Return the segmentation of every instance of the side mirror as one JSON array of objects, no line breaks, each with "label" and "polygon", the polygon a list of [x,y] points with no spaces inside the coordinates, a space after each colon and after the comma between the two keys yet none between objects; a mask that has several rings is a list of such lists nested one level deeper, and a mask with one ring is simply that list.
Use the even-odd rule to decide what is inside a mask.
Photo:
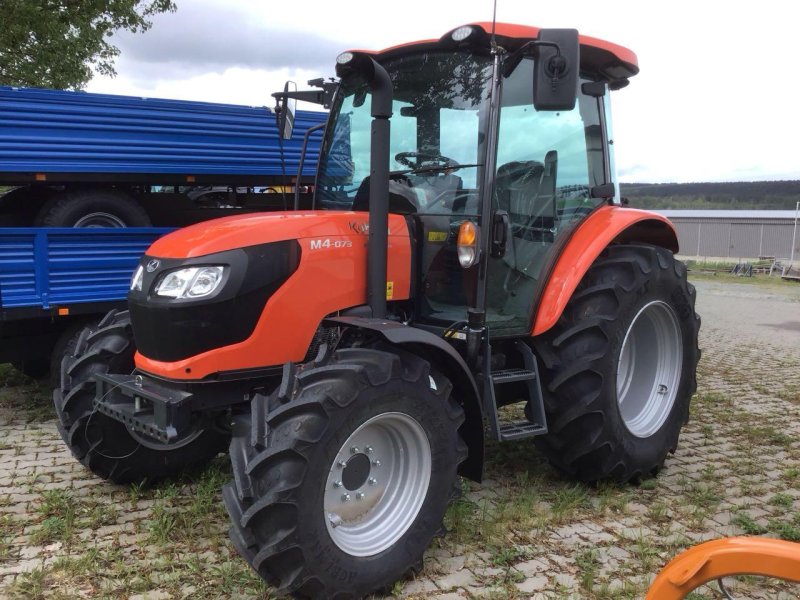
[{"label": "side mirror", "polygon": [[576,104],[580,62],[580,55],[578,31],[574,29],[542,29],[539,33],[537,46],[538,52],[533,84],[534,107],[538,110],[556,111],[561,110],[572,110]]},{"label": "side mirror", "polygon": [[290,93],[297,92],[297,86],[295,82],[287,81],[284,87],[284,91],[283,95],[278,97],[277,116],[279,133],[284,140],[291,140],[295,117],[297,99],[290,97]]}]

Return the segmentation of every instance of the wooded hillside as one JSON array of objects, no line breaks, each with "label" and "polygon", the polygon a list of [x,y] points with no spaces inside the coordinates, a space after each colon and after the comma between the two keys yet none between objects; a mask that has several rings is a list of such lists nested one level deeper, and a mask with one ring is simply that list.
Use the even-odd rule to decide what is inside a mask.
[{"label": "wooded hillside", "polygon": [[668,183],[660,184],[638,183],[621,183],[621,195],[629,199],[631,207],[657,209],[775,209],[792,210],[800,199],[800,180],[779,181],[706,183]]}]

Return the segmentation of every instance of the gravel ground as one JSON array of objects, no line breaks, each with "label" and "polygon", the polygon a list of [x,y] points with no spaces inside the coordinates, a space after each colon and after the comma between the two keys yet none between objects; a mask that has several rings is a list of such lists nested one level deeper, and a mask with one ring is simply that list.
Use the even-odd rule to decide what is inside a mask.
[{"label": "gravel ground", "polygon": [[[678,449],[658,478],[635,486],[587,487],[564,481],[545,464],[532,443],[491,444],[488,449],[487,481],[480,485],[464,483],[465,495],[448,513],[449,536],[435,542],[427,554],[423,572],[397,584],[391,594],[400,597],[454,599],[475,597],[615,599],[642,598],[650,581],[671,556],[695,543],[728,535],[755,534],[800,541],[800,285],[703,277],[694,279],[698,289],[698,311],[703,319],[699,389]],[[98,480],[73,460],[60,441],[51,413],[49,391],[2,368],[0,374],[0,480],[0,598],[130,598],[135,600],[177,598],[272,597],[227,542],[227,521],[218,490],[230,475],[226,458],[220,457],[203,473],[149,489],[115,486]],[[743,577],[732,584],[736,598],[800,598],[800,586]],[[705,586],[691,598],[722,598],[718,591]]]}]

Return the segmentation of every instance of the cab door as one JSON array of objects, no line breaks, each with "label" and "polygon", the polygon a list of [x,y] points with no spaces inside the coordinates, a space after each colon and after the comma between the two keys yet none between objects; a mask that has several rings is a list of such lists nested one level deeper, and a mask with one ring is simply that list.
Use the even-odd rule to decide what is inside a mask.
[{"label": "cab door", "polygon": [[605,140],[602,130],[602,99],[580,93],[575,108],[570,111],[536,111],[533,105],[532,88],[532,67],[521,64],[503,84],[493,202],[493,209],[508,213],[509,227],[504,257],[489,258],[486,284],[487,322],[491,336],[516,336],[530,332],[541,275],[559,237],[565,235],[588,214],[605,200],[591,197],[592,188],[610,181]]}]

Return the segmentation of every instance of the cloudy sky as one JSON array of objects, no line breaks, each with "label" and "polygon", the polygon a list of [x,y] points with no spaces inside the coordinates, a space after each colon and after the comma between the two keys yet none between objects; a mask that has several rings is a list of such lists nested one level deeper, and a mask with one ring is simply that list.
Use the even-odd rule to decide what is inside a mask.
[{"label": "cloudy sky", "polygon": [[[710,2],[705,0],[637,1],[560,0],[556,2],[498,0],[497,20],[547,27],[574,27],[587,34],[627,46],[637,53],[641,70],[628,87],[614,94],[615,143],[620,180],[630,182],[740,181],[800,178],[800,118],[795,107],[800,103],[800,76],[790,67],[796,63],[796,5],[784,0]],[[117,62],[117,78],[95,78],[87,91],[256,105],[273,105],[268,93],[278,90],[288,78],[302,84],[313,77],[332,76],[335,55],[348,48],[378,49],[411,40],[437,38],[458,25],[478,20],[491,20],[492,0],[405,0],[398,2],[332,0],[177,0],[178,12],[155,17],[153,29],[142,35],[120,34],[113,39],[123,52]]]}]

